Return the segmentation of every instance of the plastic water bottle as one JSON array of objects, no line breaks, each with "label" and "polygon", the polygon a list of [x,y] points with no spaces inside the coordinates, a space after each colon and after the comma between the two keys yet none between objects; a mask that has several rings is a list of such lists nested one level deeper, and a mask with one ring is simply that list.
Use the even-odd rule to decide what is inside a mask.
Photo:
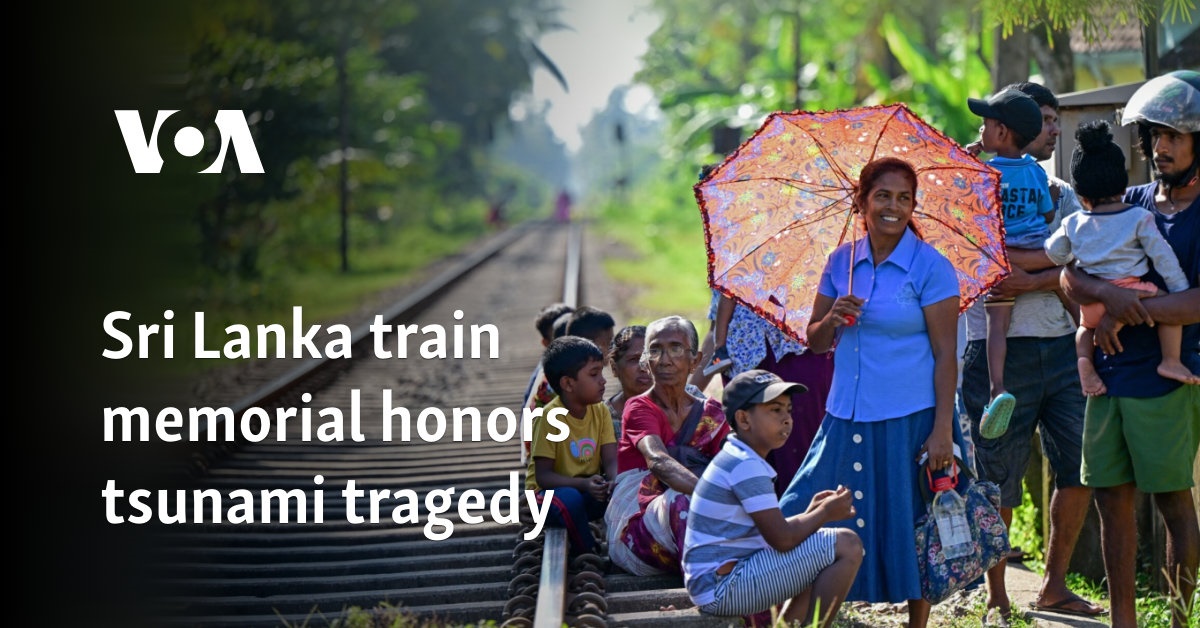
[{"label": "plastic water bottle", "polygon": [[944,558],[948,560],[972,553],[973,549],[972,539],[969,526],[966,518],[966,505],[962,497],[951,486],[945,490],[940,490],[935,494],[932,504],[932,512],[937,525]]}]

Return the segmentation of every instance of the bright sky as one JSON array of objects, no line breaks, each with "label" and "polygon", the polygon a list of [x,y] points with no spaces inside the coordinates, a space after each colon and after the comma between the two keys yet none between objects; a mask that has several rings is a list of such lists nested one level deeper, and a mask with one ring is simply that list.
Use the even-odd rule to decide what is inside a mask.
[{"label": "bright sky", "polygon": [[[573,29],[554,32],[544,36],[539,43],[543,50],[556,64],[566,79],[569,88],[566,92],[548,71],[538,69],[533,76],[533,97],[536,102],[549,101],[548,121],[553,130],[573,153],[581,144],[579,129],[589,121],[595,112],[603,109],[613,88],[619,85],[630,83],[640,64],[639,58],[647,48],[646,39],[658,25],[659,18],[648,10],[649,0],[563,0],[562,21]],[[632,93],[626,102],[626,108],[635,112],[650,99],[649,90],[642,89]]]}]

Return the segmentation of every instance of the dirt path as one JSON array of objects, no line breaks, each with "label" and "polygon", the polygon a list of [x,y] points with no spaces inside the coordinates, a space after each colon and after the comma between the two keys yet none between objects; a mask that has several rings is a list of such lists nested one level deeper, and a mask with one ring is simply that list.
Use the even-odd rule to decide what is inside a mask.
[{"label": "dirt path", "polygon": [[[1036,598],[1041,579],[1039,574],[1022,565],[1009,565],[1006,576],[1008,592],[1014,606],[1024,612],[1025,625],[1041,628],[1101,628],[1109,625],[1104,617],[1096,619],[1032,610],[1029,606]],[[986,594],[983,586],[961,592],[933,608],[929,625],[933,628],[956,626],[981,626]],[[841,628],[877,628],[906,626],[907,613],[905,604],[880,604],[848,603],[842,610],[843,620],[837,625]],[[988,626],[1001,624],[988,622]]]}]

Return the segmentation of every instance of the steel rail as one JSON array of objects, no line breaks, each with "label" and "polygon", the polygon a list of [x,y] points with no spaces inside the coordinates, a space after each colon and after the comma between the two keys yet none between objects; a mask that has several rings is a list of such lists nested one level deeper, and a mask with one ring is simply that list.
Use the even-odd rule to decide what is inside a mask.
[{"label": "steel rail", "polygon": [[[544,546],[537,604],[534,616],[534,628],[560,628],[563,624],[566,603],[567,555],[567,542],[565,530],[561,528],[552,528],[543,532]],[[563,282],[562,301],[573,308],[579,305],[582,262],[582,222],[575,221],[571,226],[567,241],[567,251]]]}]

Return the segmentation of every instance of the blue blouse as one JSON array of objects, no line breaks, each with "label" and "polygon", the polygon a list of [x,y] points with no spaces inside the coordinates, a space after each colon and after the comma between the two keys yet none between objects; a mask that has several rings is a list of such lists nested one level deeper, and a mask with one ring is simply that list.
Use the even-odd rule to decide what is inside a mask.
[{"label": "blue blouse", "polygon": [[[862,422],[874,422],[907,415],[935,406],[933,353],[922,308],[959,295],[956,272],[951,262],[907,229],[893,252],[878,267],[874,263],[868,239],[864,237],[855,244],[853,293],[865,301],[860,316],[854,325],[840,327],[836,341],[833,381],[826,408],[832,416]],[[834,298],[848,293],[851,244],[845,243],[831,254],[822,275],[818,289],[819,294]]]}]

